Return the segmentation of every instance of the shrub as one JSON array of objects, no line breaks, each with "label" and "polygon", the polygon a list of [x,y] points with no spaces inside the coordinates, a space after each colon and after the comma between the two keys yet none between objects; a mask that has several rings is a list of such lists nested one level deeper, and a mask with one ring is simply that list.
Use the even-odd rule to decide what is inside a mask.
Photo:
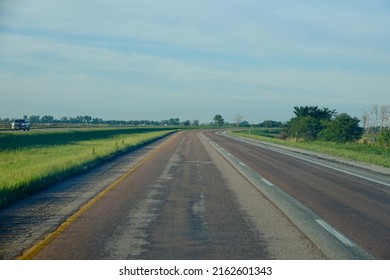
[{"label": "shrub", "polygon": [[389,147],[390,145],[390,129],[384,129],[386,130],[382,130],[378,138],[378,141],[381,146],[385,147]]},{"label": "shrub", "polygon": [[343,143],[350,142],[360,139],[363,134],[363,128],[359,127],[359,119],[353,118],[347,114],[345,113],[339,115],[333,120],[329,123],[325,129],[320,132],[319,138],[323,140]]}]

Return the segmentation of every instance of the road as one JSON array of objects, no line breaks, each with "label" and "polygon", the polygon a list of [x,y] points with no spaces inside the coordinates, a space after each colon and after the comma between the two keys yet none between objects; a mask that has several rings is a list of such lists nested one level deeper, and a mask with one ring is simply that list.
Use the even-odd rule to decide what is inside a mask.
[{"label": "road", "polygon": [[372,174],[325,161],[315,161],[311,158],[307,158],[297,155],[287,155],[284,151],[276,152],[265,145],[255,145],[246,141],[233,140],[210,132],[209,136],[232,154],[239,158],[243,163],[265,178],[267,183],[278,187],[316,213],[322,220],[326,221],[348,238],[361,245],[366,250],[376,257],[382,259],[390,259],[390,184],[389,177]]},{"label": "road", "polygon": [[[177,133],[96,170],[63,183],[13,206],[0,211],[0,258],[7,259],[17,257],[39,259],[309,259],[388,258],[389,208],[388,186],[309,162],[287,155],[210,132],[187,131]],[[308,216],[315,217],[312,224]]]}]

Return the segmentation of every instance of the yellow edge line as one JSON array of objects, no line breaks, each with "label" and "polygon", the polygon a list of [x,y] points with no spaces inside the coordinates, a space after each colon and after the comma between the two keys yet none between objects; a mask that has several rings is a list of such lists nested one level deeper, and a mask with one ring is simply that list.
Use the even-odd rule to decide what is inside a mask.
[{"label": "yellow edge line", "polygon": [[18,260],[30,260],[37,254],[47,246],[60,234],[67,228],[77,219],[101,199],[105,196],[111,191],[126,178],[138,169],[143,163],[154,155],[158,150],[155,150],[152,152],[143,159],[134,167],[118,179],[108,187],[99,193],[92,199],[83,206],[75,213],[71,216],[64,222],[53,232],[49,234],[42,240],[37,243],[30,248],[25,251],[22,255],[16,258]]}]

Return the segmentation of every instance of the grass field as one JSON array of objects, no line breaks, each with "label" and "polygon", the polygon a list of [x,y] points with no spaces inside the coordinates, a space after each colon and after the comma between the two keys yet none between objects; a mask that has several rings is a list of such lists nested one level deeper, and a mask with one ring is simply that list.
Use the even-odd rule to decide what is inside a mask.
[{"label": "grass field", "polygon": [[122,153],[129,151],[172,133],[173,129],[155,128],[123,128],[109,129],[92,129],[57,131],[39,131],[4,133],[0,133],[0,208],[10,204],[19,199],[43,189],[54,183],[84,171]]},{"label": "grass field", "polygon": [[251,131],[242,129],[242,131],[235,131],[233,134],[255,139],[274,143],[303,149],[327,154],[346,158],[359,161],[378,165],[386,167],[390,167],[390,149],[373,144],[355,143],[344,143],[346,144],[323,141],[309,141],[297,142],[279,139],[275,137],[276,133],[276,130],[272,131],[265,129],[252,129]]}]

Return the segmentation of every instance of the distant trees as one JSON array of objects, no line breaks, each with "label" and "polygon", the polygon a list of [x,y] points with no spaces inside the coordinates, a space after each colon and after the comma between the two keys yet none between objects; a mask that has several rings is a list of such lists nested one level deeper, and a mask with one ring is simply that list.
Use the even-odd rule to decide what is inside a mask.
[{"label": "distant trees", "polygon": [[281,128],[283,125],[283,123],[278,121],[269,120],[265,120],[267,121],[264,121],[260,123],[259,122],[259,127],[268,128]]},{"label": "distant trees", "polygon": [[235,114],[233,120],[233,122],[237,125],[235,126],[239,127],[241,123],[242,122],[244,117],[242,116],[244,115],[239,114]]},{"label": "distant trees", "polygon": [[102,123],[103,121],[102,119],[96,118],[91,118],[93,117],[87,115],[83,116],[71,117],[64,116],[59,119],[55,119],[53,116],[49,115],[45,115],[41,117],[37,115],[31,115],[29,119],[31,123],[69,123],[73,124],[88,123]]},{"label": "distant trees", "polygon": [[223,115],[218,114],[216,115],[215,115],[213,119],[214,121],[214,123],[215,125],[220,127],[224,125],[224,120],[222,116]]},{"label": "distant trees", "polygon": [[[145,126],[161,125],[180,126],[199,126],[200,124],[199,120],[189,121],[191,120],[180,121],[180,118],[171,118],[167,120],[156,121],[150,120],[104,120],[100,118],[96,118],[88,115],[72,117],[64,116],[58,119],[57,119],[50,115],[38,116],[40,115],[31,115],[29,118],[26,114],[22,117],[25,119],[29,119],[31,123],[35,125],[40,124],[45,125],[49,124],[51,125],[74,124],[76,125],[81,124],[95,124],[118,125],[122,125]],[[13,121],[8,118],[4,119],[0,118],[0,122],[4,123]]]},{"label": "distant trees", "polygon": [[39,123],[40,121],[40,116],[35,115],[31,115],[33,116],[30,116],[30,122],[33,123]]},{"label": "distant trees", "polygon": [[364,108],[363,110],[362,119],[362,123],[366,133],[382,131],[383,129],[387,129],[390,128],[390,105],[372,105],[372,106]]},{"label": "distant trees", "polygon": [[54,122],[54,118],[55,117],[46,115],[42,117],[41,120],[42,123],[52,123]]},{"label": "distant trees", "polygon": [[319,108],[316,106],[303,106],[299,107],[294,107],[294,112],[296,116],[286,123],[283,129],[283,133],[285,137],[292,137],[296,139],[298,138],[306,140],[314,140],[319,139],[327,141],[346,142],[354,141],[360,139],[363,133],[363,129],[359,125],[360,120],[352,117],[345,113],[337,114],[335,110],[331,110],[328,108]]},{"label": "distant trees", "polygon": [[390,105],[381,105],[380,108],[380,130],[387,129],[390,127]]},{"label": "distant trees", "polygon": [[166,122],[164,121],[167,125],[178,126],[180,123],[180,119],[178,118],[171,118]]},{"label": "distant trees", "polygon": [[[197,120],[192,121],[188,120],[181,122],[179,118],[171,118],[168,120],[164,120],[159,123],[162,125],[180,126],[199,126],[199,121]],[[154,122],[157,123],[159,122]]]},{"label": "distant trees", "polygon": [[181,123],[185,126],[190,126],[191,124],[192,123],[188,120],[184,121]]}]

